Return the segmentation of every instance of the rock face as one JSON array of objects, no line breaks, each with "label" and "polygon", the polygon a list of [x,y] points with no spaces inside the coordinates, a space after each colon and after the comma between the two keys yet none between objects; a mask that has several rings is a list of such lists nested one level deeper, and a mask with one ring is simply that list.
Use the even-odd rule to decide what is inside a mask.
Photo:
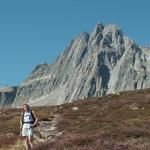
[{"label": "rock face", "polygon": [[84,32],[80,34],[73,40],[69,44],[61,55],[50,65],[46,64],[41,64],[36,67],[29,76],[18,88],[16,96],[12,106],[17,106],[22,104],[23,102],[27,102],[32,105],[55,105],[73,101],[77,99],[82,99],[86,97],[96,96],[100,96],[105,95],[109,93],[115,93],[121,91],[128,90],[141,89],[150,87],[150,49],[145,47],[141,47],[124,35],[122,31],[116,26],[111,24],[111,25],[104,26],[103,24],[97,24],[93,31],[89,35],[89,33]]},{"label": "rock face", "polygon": [[17,87],[11,87],[7,86],[1,89],[0,90],[0,107],[11,106],[11,105],[13,102],[15,98],[17,90]]}]

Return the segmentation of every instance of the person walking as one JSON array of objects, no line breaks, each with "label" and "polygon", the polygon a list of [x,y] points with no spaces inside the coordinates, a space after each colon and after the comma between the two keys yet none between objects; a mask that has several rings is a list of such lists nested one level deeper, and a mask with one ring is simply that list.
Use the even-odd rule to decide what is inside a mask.
[{"label": "person walking", "polygon": [[20,124],[21,132],[21,136],[23,136],[25,140],[25,150],[27,150],[32,149],[34,144],[33,141],[34,127],[37,125],[38,119],[33,110],[32,111],[28,104],[23,104],[23,111],[21,115]]}]

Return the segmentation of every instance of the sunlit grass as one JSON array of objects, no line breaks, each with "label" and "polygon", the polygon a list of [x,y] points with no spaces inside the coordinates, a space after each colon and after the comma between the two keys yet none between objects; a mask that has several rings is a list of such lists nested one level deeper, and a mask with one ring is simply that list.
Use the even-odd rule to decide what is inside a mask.
[{"label": "sunlit grass", "polygon": [[[66,104],[60,106],[54,107],[47,107],[49,106],[41,107],[33,107],[33,109],[39,118],[40,121],[45,120],[52,120],[57,113],[60,117],[57,124],[57,130],[64,133],[59,137],[36,145],[35,150],[94,150],[108,150],[112,149],[131,150],[146,150],[150,149],[150,90],[146,88],[146,90],[126,92],[121,92],[120,94],[114,95],[111,94],[105,97],[89,98],[85,100],[79,100],[72,103]],[[3,137],[0,137],[0,139],[4,144],[1,143],[1,147],[8,147],[8,145],[12,145],[11,138],[4,136],[9,133],[16,137],[12,141],[16,142],[17,136],[19,133],[19,121],[21,110],[19,109],[5,109],[0,116],[0,132]],[[77,107],[79,110],[73,110],[73,107]]]}]

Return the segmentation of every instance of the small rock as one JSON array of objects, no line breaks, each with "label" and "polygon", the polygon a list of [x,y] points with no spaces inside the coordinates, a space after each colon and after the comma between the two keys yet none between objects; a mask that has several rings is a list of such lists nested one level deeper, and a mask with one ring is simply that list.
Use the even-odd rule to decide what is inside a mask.
[{"label": "small rock", "polygon": [[55,130],[57,128],[53,126],[49,129],[51,130]]},{"label": "small rock", "polygon": [[73,107],[72,110],[74,111],[78,111],[80,109],[77,107]]},{"label": "small rock", "polygon": [[133,107],[132,110],[138,110],[140,108],[136,107]]}]

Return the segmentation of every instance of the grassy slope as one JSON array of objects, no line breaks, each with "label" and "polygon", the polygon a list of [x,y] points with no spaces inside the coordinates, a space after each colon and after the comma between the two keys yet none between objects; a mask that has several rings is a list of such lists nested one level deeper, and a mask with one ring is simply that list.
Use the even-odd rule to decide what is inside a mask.
[{"label": "grassy slope", "polygon": [[[20,109],[4,108],[6,109],[0,110],[1,114],[0,112],[0,150],[9,149],[10,145],[13,145],[18,142],[20,132],[20,128],[19,121],[20,123],[21,114],[22,110]],[[50,120],[52,116],[51,112],[53,111],[54,107],[49,107],[43,106],[45,107],[34,107],[32,108],[33,110],[39,118],[41,120]]]},{"label": "grassy slope", "polygon": [[[57,126],[59,131],[65,131],[65,133],[54,141],[50,141],[43,144],[39,144],[35,149],[44,150],[52,149],[53,150],[81,150],[79,149],[86,150],[114,150],[120,150],[124,149],[135,150],[145,150],[150,149],[150,88],[145,90],[128,92],[123,92],[118,95],[109,95],[105,97],[89,98],[85,100],[80,100],[73,103],[63,105],[55,109],[55,113],[59,114],[61,116]],[[11,133],[18,134],[20,129],[15,127],[18,125],[19,114],[20,114],[19,110],[11,110],[9,109],[2,113],[4,114],[0,116],[0,133]],[[40,119],[44,120],[50,118],[50,113],[55,107],[37,107],[39,108],[34,108],[38,115]],[[79,110],[75,111],[71,109],[78,106]]]}]

